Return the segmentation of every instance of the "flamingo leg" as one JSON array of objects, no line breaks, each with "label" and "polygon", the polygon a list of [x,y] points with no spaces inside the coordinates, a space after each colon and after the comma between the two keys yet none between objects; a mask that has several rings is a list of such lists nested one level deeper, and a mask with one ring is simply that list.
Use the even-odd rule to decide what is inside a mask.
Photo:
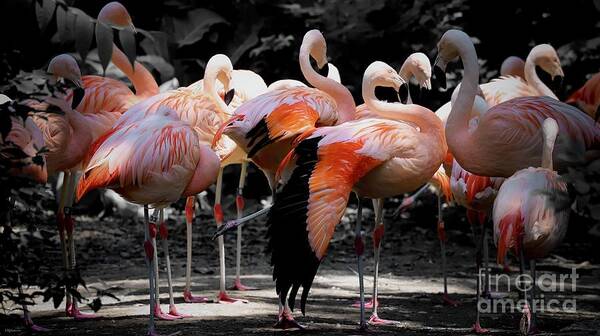
[{"label": "flamingo leg", "polygon": [[[476,248],[476,308],[476,320],[472,327],[472,329],[475,333],[479,334],[488,332],[488,330],[482,327],[481,328],[480,319],[479,302],[481,298],[481,276],[480,272],[481,266],[481,252],[482,246],[485,241],[487,232],[485,226],[483,226],[480,241]],[[474,227],[473,230],[474,233]]]},{"label": "flamingo leg", "polygon": [[192,227],[194,215],[195,201],[195,196],[189,196],[186,201],[185,213],[186,215],[186,233],[187,239],[186,248],[187,252],[186,265],[186,282],[184,291],[183,296],[185,302],[190,303],[201,303],[208,302],[208,299],[205,297],[196,296],[192,295],[191,290],[191,282],[192,260]]},{"label": "flamingo leg", "polygon": [[[523,313],[520,323],[520,329],[521,335],[529,335],[532,331],[532,321],[531,306],[530,306],[526,288],[524,284],[520,283],[518,288],[525,289],[521,291],[523,300],[524,300]],[[524,254],[523,247],[523,243],[521,239],[519,248],[520,270],[521,280],[522,282],[525,274],[525,266],[526,260]]]},{"label": "flamingo leg", "polygon": [[443,285],[444,291],[442,299],[444,303],[452,307],[458,307],[458,302],[450,298],[448,294],[447,283],[447,274],[446,243],[447,239],[445,231],[445,224],[443,220],[441,195],[437,194],[438,218],[438,222],[437,226],[438,238],[440,243],[442,264]]},{"label": "flamingo leg", "polygon": [[[74,202],[74,189],[80,175],[76,172],[69,173],[70,174],[66,188],[67,191],[64,211],[65,221],[65,230],[67,234],[68,250],[68,270],[72,271],[77,267],[76,260],[74,237],[73,233],[74,233],[75,222],[72,216],[71,210]],[[67,311],[70,316],[76,319],[83,319],[96,318],[96,314],[82,313],[79,309],[77,300],[72,298],[70,306],[67,306]]]},{"label": "flamingo leg", "polygon": [[[272,328],[285,330],[290,329],[297,329],[304,330],[305,326],[301,325],[295,320],[286,300],[285,299],[285,295],[286,294],[282,293],[283,297],[278,297],[279,305],[279,309],[278,320]],[[281,303],[282,300],[285,301],[285,305]]]},{"label": "flamingo leg", "polygon": [[153,264],[155,263],[154,254],[156,247],[153,243],[150,232],[150,227],[155,225],[149,221],[148,205],[144,205],[144,231],[145,239],[143,244],[146,256],[145,258],[148,271],[149,289],[149,299],[150,305],[148,328],[147,336],[153,336],[157,335],[155,328],[155,292],[154,288],[156,284],[155,282],[154,275]]},{"label": "flamingo leg", "polygon": [[357,259],[357,265],[359,282],[360,302],[359,300],[360,314],[360,319],[359,326],[360,330],[367,330],[367,324],[365,320],[365,314],[364,281],[362,261],[362,256],[364,253],[364,242],[362,234],[362,206],[361,202],[360,197],[357,197],[358,200],[357,215],[355,233],[355,248]]},{"label": "flamingo leg", "polygon": [[372,314],[369,320],[369,324],[376,325],[388,325],[397,324],[397,321],[381,319],[378,315],[378,278],[381,244],[384,233],[383,210],[383,199],[374,199],[373,203],[375,211],[375,228],[373,232],[373,240],[375,260],[375,265],[373,287],[372,305],[373,304]]},{"label": "flamingo leg", "polygon": [[[26,304],[22,303],[23,315],[23,321],[25,325],[25,326],[29,331],[33,333],[36,332],[43,332],[50,331],[49,329],[39,326],[35,324],[34,323],[31,317],[29,309],[28,309]],[[23,297],[22,286],[20,285],[21,281],[19,277],[18,283],[19,281],[18,292],[18,293],[21,298]],[[12,209],[12,207],[8,210]]]},{"label": "flamingo leg", "polygon": [[[249,290],[255,290],[256,288],[246,286],[242,284],[240,276],[241,270],[241,261],[242,239],[242,227],[238,225],[237,229],[236,250],[236,276],[234,284],[231,289],[234,290],[244,291]],[[243,216],[244,205],[243,190],[247,173],[247,167],[248,163],[245,159],[241,164],[241,169],[238,187],[238,193],[236,197],[237,220],[241,219]]]},{"label": "flamingo leg", "polygon": [[[61,191],[59,197],[59,202],[57,212],[57,226],[59,234],[60,239],[63,263],[64,275],[66,277],[68,273],[69,265],[69,259],[66,239],[65,216],[64,211],[65,205],[67,198],[67,187],[69,183],[70,176],[70,172],[66,171],[63,171],[62,176],[62,180]],[[71,298],[68,291],[65,293],[66,311],[67,316],[70,316],[69,310],[71,305]]]},{"label": "flamingo leg", "polygon": [[531,322],[529,330],[530,333],[534,334],[538,333],[537,323],[536,318],[536,309],[537,311],[536,302],[536,289],[537,285],[536,266],[536,261],[531,259],[530,263],[530,267],[532,279],[531,290],[531,303],[532,301],[531,310]]},{"label": "flamingo leg", "polygon": [[167,276],[169,295],[169,315],[182,318],[191,317],[191,315],[178,313],[177,309],[174,302],[174,298],[172,282],[171,266],[170,259],[168,243],[168,229],[164,221],[164,210],[162,209],[160,210],[159,219],[160,225],[159,232],[161,237],[167,269]]},{"label": "flamingo leg", "polygon": [[[223,236],[219,236],[218,239],[219,261],[220,269],[220,275],[219,292],[217,298],[217,302],[222,303],[229,303],[242,302],[247,303],[247,301],[245,300],[236,299],[232,298],[227,294],[225,286],[226,275],[225,262],[225,253],[224,240]],[[215,194],[214,217],[218,229],[223,223],[223,214],[221,204],[222,184],[222,180],[223,168],[221,168],[218,175]]]},{"label": "flamingo leg", "polygon": [[153,248],[154,284],[155,299],[154,314],[156,318],[164,320],[172,320],[180,318],[163,312],[160,306],[159,271],[158,261],[159,263],[157,248],[157,234],[159,231],[159,216],[160,210],[156,208],[150,218],[150,234],[152,241]]}]

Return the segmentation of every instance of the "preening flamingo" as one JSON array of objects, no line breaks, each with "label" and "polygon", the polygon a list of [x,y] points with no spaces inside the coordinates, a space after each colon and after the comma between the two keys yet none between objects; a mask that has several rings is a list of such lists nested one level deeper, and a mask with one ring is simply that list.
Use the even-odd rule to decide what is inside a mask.
[{"label": "preening flamingo", "polygon": [[557,121],[560,130],[554,157],[554,164],[559,170],[564,169],[573,161],[564,154],[576,152],[581,155],[577,158],[587,161],[597,156],[600,148],[600,129],[591,118],[569,105],[548,97],[523,97],[510,100],[491,107],[479,121],[476,127],[469,129],[470,114],[477,91],[479,71],[475,49],[468,35],[458,30],[448,30],[438,44],[438,57],[435,64],[443,71],[448,63],[459,55],[464,66],[464,76],[455,103],[452,107],[446,126],[446,135],[450,151],[462,167],[468,171],[483,176],[508,177],[518,170],[531,166],[538,166],[541,161],[541,124],[545,118],[551,117]]},{"label": "preening flamingo", "polygon": [[524,78],[525,61],[519,57],[515,56],[510,56],[505,59],[501,65],[500,72],[500,76],[516,76]]},{"label": "preening flamingo", "polygon": [[597,120],[600,115],[600,73],[597,73],[590,78],[582,87],[570,95],[566,102],[577,107],[586,113],[591,117]]},{"label": "preening flamingo", "polygon": [[531,297],[528,301],[527,291],[523,292],[526,304],[521,325],[521,334],[528,334],[536,331],[535,311],[539,308],[536,303],[535,294],[536,286],[535,259],[546,256],[562,241],[566,234],[570,210],[568,205],[560,205],[557,199],[563,198],[567,191],[567,185],[553,169],[552,155],[554,143],[559,133],[559,126],[554,119],[550,118],[543,121],[543,138],[542,161],[540,168],[530,167],[519,171],[505,181],[499,191],[493,206],[494,240],[498,248],[497,262],[505,265],[506,254],[511,250],[520,260],[520,273],[524,276],[526,260],[529,260],[532,274]]},{"label": "preening flamingo", "polygon": [[[364,119],[348,122],[335,126],[318,128],[304,134],[299,143],[282,164],[289,161],[283,176],[289,177],[276,198],[268,218],[271,258],[276,289],[283,307],[280,311],[278,326],[298,326],[291,314],[299,287],[303,287],[301,309],[303,313],[310,288],[320,262],[324,257],[335,228],[343,215],[352,189],[361,197],[375,198],[380,205],[383,198],[414,190],[428,181],[438,168],[447,150],[441,121],[432,112],[420,106],[381,102],[375,96],[374,90],[376,86],[389,86],[398,90],[403,81],[395,70],[381,62],[374,62],[365,72],[363,83],[363,96],[366,106],[379,114],[379,119]],[[361,297],[363,302],[361,256],[364,250],[360,226],[360,207],[357,222],[356,252],[358,256]],[[361,308],[361,327],[365,327],[364,308]],[[382,217],[382,207],[377,206],[378,220]],[[379,318],[374,315],[371,320],[375,321]]]},{"label": "preening flamingo", "polygon": [[[107,187],[114,189],[128,200],[138,204],[149,204],[137,199],[135,195],[130,196],[121,192],[118,186],[104,185],[105,181],[95,181],[97,168],[93,160],[107,160],[102,157],[106,153],[98,153],[99,148],[110,147],[111,143],[105,144],[115,131],[138,124],[152,115],[158,112],[161,107],[167,107],[175,111],[179,118],[193,129],[200,144],[209,144],[218,128],[226,119],[227,115],[231,114],[229,108],[217,92],[216,85],[217,79],[229,90],[232,68],[231,62],[227,56],[219,54],[212,57],[207,63],[204,79],[205,83],[202,91],[191,90],[184,88],[168,91],[149,98],[135,105],[122,115],[111,131],[96,141],[88,153],[88,158],[84,163],[84,176],[77,189],[77,195],[78,199],[89,190],[94,188]],[[167,241],[168,231],[166,226],[161,220],[159,232],[165,246],[165,255],[167,262],[167,277],[169,289],[169,314],[162,313],[159,303],[158,285],[155,294],[156,305],[153,309],[157,317],[165,319],[171,319],[184,316],[178,313],[174,303]],[[225,136],[217,145],[216,155],[222,160],[232,153],[235,148],[235,143]],[[205,301],[205,299],[191,295],[188,288],[184,295],[191,301]],[[154,277],[158,284],[158,265],[154,263]],[[193,214],[186,211],[186,219],[189,223]],[[187,234],[189,243],[191,241],[191,224]],[[188,254],[191,258],[191,243],[188,247]],[[190,282],[188,270],[186,282]]]},{"label": "preening flamingo", "polygon": [[[146,216],[144,245],[148,267],[150,291],[150,313],[148,334],[155,335],[154,320],[155,314],[161,317],[160,307],[155,306],[159,299],[153,296],[158,293],[158,280],[155,276],[157,260],[156,245],[156,236],[157,232],[161,235],[167,259],[167,269],[170,283],[170,269],[168,253],[167,229],[162,219],[161,209],[183,197],[194,195],[209,187],[216,180],[219,169],[219,158],[201,138],[198,129],[182,118],[169,105],[170,101],[155,105],[152,110],[141,110],[148,107],[143,103],[134,106],[123,115],[127,117],[128,113],[141,114],[147,111],[147,116],[136,121],[120,123],[96,143],[93,154],[88,161],[77,190],[77,197],[81,198],[88,191],[97,188],[112,188],[129,201],[145,206],[147,216],[147,205],[156,209],[150,220]],[[173,303],[172,291],[170,287],[170,315],[179,316]],[[192,109],[190,113],[198,112]]]}]

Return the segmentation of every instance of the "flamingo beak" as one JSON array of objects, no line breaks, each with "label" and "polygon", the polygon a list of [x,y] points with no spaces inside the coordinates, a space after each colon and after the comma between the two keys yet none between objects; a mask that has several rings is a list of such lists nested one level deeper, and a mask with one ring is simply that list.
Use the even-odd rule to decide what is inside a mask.
[{"label": "flamingo beak", "polygon": [[216,145],[221,138],[226,127],[230,125],[232,122],[236,121],[240,121],[244,119],[244,115],[235,115],[223,123],[219,128],[215,134],[212,142],[211,147],[214,151]]},{"label": "flamingo beak", "polygon": [[434,63],[434,78],[438,81],[441,88],[446,89],[447,87],[447,82],[445,70],[446,70],[446,65],[444,61],[440,59],[440,56],[438,55]]},{"label": "flamingo beak", "polygon": [[78,87],[73,90],[73,96],[71,104],[71,108],[74,109],[75,109],[78,107],[85,95],[85,91],[82,87]]},{"label": "flamingo beak", "polygon": [[232,88],[225,94],[223,99],[226,105],[229,105],[233,99],[235,95],[235,90]]}]

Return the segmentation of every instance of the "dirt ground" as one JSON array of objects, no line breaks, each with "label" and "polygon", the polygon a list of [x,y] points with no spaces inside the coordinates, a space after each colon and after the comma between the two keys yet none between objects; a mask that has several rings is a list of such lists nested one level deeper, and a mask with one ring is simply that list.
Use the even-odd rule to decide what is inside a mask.
[{"label": "dirt ground", "polygon": [[[448,261],[449,293],[461,303],[458,307],[444,306],[441,299],[442,281],[439,243],[435,234],[434,200],[426,197],[425,201],[400,218],[392,218],[392,211],[397,204],[388,204],[380,280],[380,317],[400,321],[396,326],[371,327],[367,334],[437,335],[470,334],[475,314],[475,254],[469,228],[460,210],[450,207],[445,213],[448,236]],[[45,335],[144,335],[146,331],[148,304],[148,285],[142,247],[143,233],[141,223],[111,216],[100,219],[79,215],[76,231],[78,263],[90,291],[81,290],[86,297],[95,297],[94,288],[113,287],[112,291],[120,301],[105,297],[96,320],[76,321],[64,317],[64,305],[55,310],[50,302],[33,306],[33,318],[39,324],[52,330]],[[246,299],[250,303],[222,304],[186,304],[182,299],[185,271],[185,224],[180,211],[174,211],[169,220],[169,239],[174,279],[176,301],[179,311],[194,316],[176,321],[158,321],[157,326],[160,334],[203,335],[269,335],[279,331],[272,328],[277,313],[277,303],[265,248],[265,234],[264,219],[248,223],[244,229],[243,282],[260,290],[229,293],[233,296]],[[296,311],[298,321],[308,328],[304,331],[287,331],[293,334],[357,335],[358,308],[351,307],[358,295],[352,228],[356,211],[352,207],[338,228],[327,257],[321,266],[308,300],[306,317]],[[598,254],[590,255],[598,241],[572,239],[571,228],[569,237],[554,254],[538,263],[538,275],[568,274],[574,266],[579,276],[575,292],[544,293],[545,298],[576,299],[576,312],[559,311],[545,312],[539,315],[539,328],[543,333],[566,335],[594,335],[600,330],[600,273]],[[210,239],[215,225],[208,210],[197,215],[194,225],[194,259],[193,294],[215,297],[218,286],[218,276],[216,243]],[[516,313],[482,314],[482,325],[495,335],[517,335],[520,314]],[[233,282],[235,234],[226,236],[228,285]],[[369,298],[372,290],[373,259],[371,250],[367,250],[365,287]],[[161,272],[161,296],[164,310],[169,308],[165,273]],[[365,209],[367,246],[371,247],[372,211]],[[502,269],[495,265],[494,246],[490,244],[492,274],[502,273]],[[233,199],[225,199],[226,218],[233,216]],[[20,334],[23,330],[16,324],[8,334]],[[512,278],[517,275],[516,261],[512,259]],[[54,253],[58,265],[60,256],[58,248]],[[248,211],[256,209],[259,205],[249,204]],[[513,290],[510,297],[516,299],[518,293]],[[160,268],[164,272],[164,257]]]}]

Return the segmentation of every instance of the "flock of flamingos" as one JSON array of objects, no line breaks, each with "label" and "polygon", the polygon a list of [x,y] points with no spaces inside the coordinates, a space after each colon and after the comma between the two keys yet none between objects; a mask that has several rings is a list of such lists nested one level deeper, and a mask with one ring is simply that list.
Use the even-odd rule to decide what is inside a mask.
[{"label": "flock of flamingos", "polygon": [[[173,297],[166,225],[162,219],[164,208],[186,196],[187,244],[187,265],[184,301],[200,303],[207,299],[191,294],[191,249],[195,196],[216,182],[217,188],[214,211],[219,235],[237,228],[240,247],[241,223],[266,211],[271,261],[279,306],[276,328],[303,328],[292,316],[298,290],[302,287],[300,305],[303,314],[311,285],[334,232],[345,211],[351,193],[373,200],[375,215],[374,240],[376,268],[372,301],[365,303],[361,256],[364,252],[359,201],[355,245],[359,273],[360,301],[360,326],[392,324],[377,315],[377,277],[380,243],[384,234],[383,203],[386,197],[417,191],[428,183],[438,191],[438,205],[451,199],[468,209],[468,217],[478,232],[477,249],[487,254],[487,231],[492,227],[498,263],[506,265],[509,251],[519,259],[523,274],[527,261],[535,278],[535,259],[546,256],[565,236],[570,209],[551,200],[568,189],[559,174],[572,164],[573,152],[584,163],[600,157],[600,128],[594,119],[600,103],[600,75],[595,76],[564,103],[536,76],[536,65],[553,77],[564,76],[558,56],[549,44],[534,47],[525,61],[512,56],[502,65],[502,76],[480,86],[477,54],[469,36],[460,30],[448,30],[437,44],[436,70],[443,77],[447,64],[460,58],[465,69],[462,81],[452,94],[452,100],[435,112],[413,103],[380,101],[375,95],[375,87],[390,87],[397,91],[414,77],[423,88],[431,89],[431,64],[425,55],[417,52],[408,58],[399,72],[376,60],[365,69],[362,85],[364,104],[357,106],[348,89],[342,85],[335,67],[328,65],[325,39],[317,29],[306,32],[299,51],[299,66],[310,87],[297,80],[281,80],[267,86],[260,76],[249,70],[234,70],[228,56],[217,54],[207,62],[204,79],[190,86],[159,93],[159,87],[150,72],[137,62],[132,65],[115,45],[111,60],[131,80],[135,93],[122,81],[93,75],[82,76],[74,58],[65,54],[53,58],[47,71],[55,77],[71,82],[79,89],[26,103],[38,111],[56,106],[65,113],[34,113],[25,121],[13,120],[13,128],[6,140],[21,146],[25,152],[35,156],[34,148],[47,147],[44,166],[33,164],[13,169],[13,174],[28,175],[43,183],[49,174],[64,172],[57,214],[65,269],[71,269],[76,265],[73,236],[74,222],[70,212],[71,205],[92,189],[111,188],[131,202],[145,206],[145,250],[148,269],[150,306],[148,335],[156,335],[154,319],[172,320],[188,316],[177,311]],[[242,219],[245,167],[250,160],[264,172],[273,193],[273,204],[265,210]],[[242,164],[237,200],[238,220],[224,222],[220,204],[223,167],[230,164]],[[158,298],[157,235],[161,240],[165,251],[170,300],[168,313],[161,310]],[[129,15],[123,6],[113,1],[100,10],[98,21],[116,27],[133,26]],[[226,293],[224,245],[220,235],[220,302],[237,301]],[[521,333],[536,332],[535,310],[525,305]],[[94,317],[79,310],[76,300],[67,295],[66,314],[77,319]],[[444,224],[439,216],[438,233],[442,249],[442,265],[445,269]],[[25,309],[25,321],[34,332],[44,330],[32,323],[29,312]],[[484,334],[478,313],[472,330]],[[235,288],[248,289],[239,281],[239,256]],[[320,70],[330,70],[327,77],[311,66],[311,57]],[[534,290],[522,294],[527,302],[535,298]],[[448,295],[444,281],[444,301],[454,304]],[[373,309],[369,321],[365,317],[365,307]]]}]

